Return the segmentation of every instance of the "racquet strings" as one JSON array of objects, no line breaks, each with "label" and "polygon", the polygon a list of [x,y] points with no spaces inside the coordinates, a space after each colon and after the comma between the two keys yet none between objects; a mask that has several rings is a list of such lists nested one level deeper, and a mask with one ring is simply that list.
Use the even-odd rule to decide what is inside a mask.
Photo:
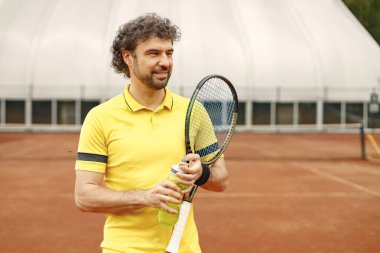
[{"label": "racquet strings", "polygon": [[[186,153],[194,152],[200,155],[203,164],[212,164],[222,154],[229,143],[233,133],[237,119],[237,113],[238,105],[236,93],[232,85],[224,81],[222,77],[215,76],[210,78],[208,76],[203,79],[196,89],[190,101],[186,117],[185,128],[185,133]],[[180,216],[178,221],[174,228],[171,238],[166,250],[167,252],[178,253],[183,232],[185,228],[186,222],[191,209],[191,203],[198,186],[195,184],[189,195],[185,197],[180,210]]]},{"label": "racquet strings", "polygon": [[202,162],[207,163],[211,163],[219,156],[220,152],[223,152],[224,148],[228,143],[233,131],[233,127],[236,122],[235,116],[236,106],[230,87],[223,79],[216,77],[213,78],[209,79],[201,86],[195,98],[196,100],[193,106],[190,119],[189,128],[189,134],[192,141],[197,140],[193,144],[193,150],[202,157]]}]

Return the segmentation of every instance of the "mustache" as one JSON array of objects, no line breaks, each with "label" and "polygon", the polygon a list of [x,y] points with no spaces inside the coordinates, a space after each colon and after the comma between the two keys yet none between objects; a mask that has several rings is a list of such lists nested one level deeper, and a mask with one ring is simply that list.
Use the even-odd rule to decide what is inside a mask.
[{"label": "mustache", "polygon": [[162,66],[157,68],[153,71],[156,72],[168,72],[169,73],[170,72],[168,67],[166,67]]}]

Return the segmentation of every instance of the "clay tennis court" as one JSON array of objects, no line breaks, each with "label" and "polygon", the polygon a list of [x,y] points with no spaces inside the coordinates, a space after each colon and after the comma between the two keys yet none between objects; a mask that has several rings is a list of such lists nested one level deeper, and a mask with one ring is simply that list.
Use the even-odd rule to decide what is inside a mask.
[{"label": "clay tennis court", "polygon": [[[205,253],[238,252],[380,252],[380,165],[361,160],[359,134],[240,134],[235,135],[226,155],[230,174],[230,182],[228,190],[223,193],[211,193],[200,190],[195,200],[196,216],[202,248]],[[102,239],[102,227],[104,218],[102,214],[81,213],[75,206],[73,199],[74,177],[74,164],[79,133],[0,133],[0,199],[2,207],[0,209],[0,251],[16,253],[51,253],[73,253],[100,252],[99,245]]]}]

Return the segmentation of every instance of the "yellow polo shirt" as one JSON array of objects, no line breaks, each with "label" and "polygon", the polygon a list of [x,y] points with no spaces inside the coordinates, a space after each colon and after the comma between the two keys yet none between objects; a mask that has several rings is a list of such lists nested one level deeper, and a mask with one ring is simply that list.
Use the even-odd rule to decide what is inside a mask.
[{"label": "yellow polo shirt", "polygon": [[[117,191],[125,191],[139,189],[147,189],[151,188],[161,181],[166,179],[172,165],[180,162],[185,153],[185,144],[184,129],[185,117],[189,99],[173,94],[167,88],[165,97],[161,105],[154,111],[139,104],[130,94],[127,86],[123,93],[92,109],[87,115],[81,130],[78,152],[78,158],[76,162],[76,170],[83,170],[104,173],[106,186]],[[121,215],[108,214],[106,220],[104,228],[104,239],[101,245],[103,251],[112,250],[131,253],[164,252],[172,232],[172,228],[158,223],[157,218],[158,209],[148,207]],[[180,246],[180,252],[185,253],[201,252],[198,239],[198,234],[194,220],[193,210],[191,210]]]}]

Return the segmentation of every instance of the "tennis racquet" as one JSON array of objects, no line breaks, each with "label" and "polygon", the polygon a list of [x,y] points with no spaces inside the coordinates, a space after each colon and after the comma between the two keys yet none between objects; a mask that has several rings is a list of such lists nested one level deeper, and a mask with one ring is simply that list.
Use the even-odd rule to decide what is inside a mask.
[{"label": "tennis racquet", "polygon": [[[231,139],[236,126],[238,111],[238,98],[235,90],[231,82],[224,77],[219,75],[209,75],[202,79],[196,88],[190,100],[186,115],[185,126],[185,137],[186,153],[196,153],[200,155],[203,164],[210,165],[216,161],[223,153],[227,147]],[[188,196],[185,196],[180,209],[179,218],[175,226],[169,244],[165,250],[170,253],[178,253],[181,239],[191,207],[191,203],[193,199],[198,186],[195,184]]]}]

